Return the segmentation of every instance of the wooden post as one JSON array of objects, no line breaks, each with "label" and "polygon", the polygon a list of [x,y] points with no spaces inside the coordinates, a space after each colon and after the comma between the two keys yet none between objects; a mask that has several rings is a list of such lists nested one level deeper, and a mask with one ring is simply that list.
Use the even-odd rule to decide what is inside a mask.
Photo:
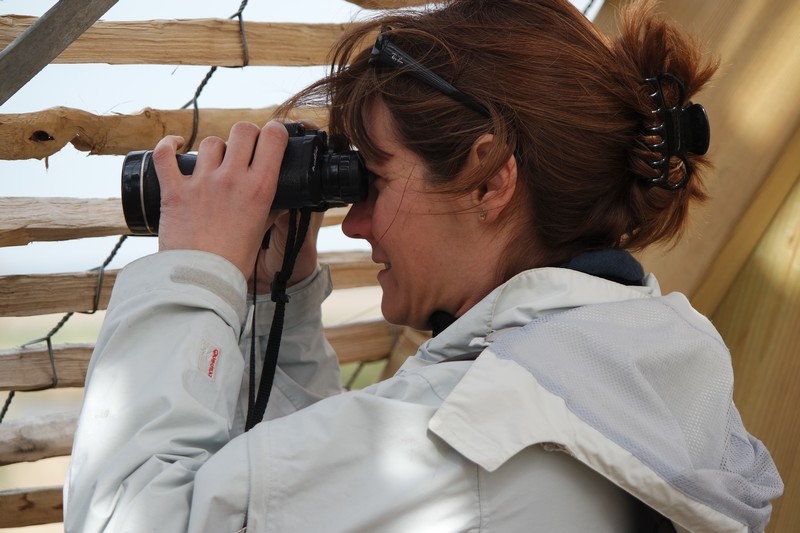
[{"label": "wooden post", "polygon": [[0,54],[0,106],[5,102],[43,68],[55,58],[112,6],[119,0],[59,0],[55,5],[4,49]]}]

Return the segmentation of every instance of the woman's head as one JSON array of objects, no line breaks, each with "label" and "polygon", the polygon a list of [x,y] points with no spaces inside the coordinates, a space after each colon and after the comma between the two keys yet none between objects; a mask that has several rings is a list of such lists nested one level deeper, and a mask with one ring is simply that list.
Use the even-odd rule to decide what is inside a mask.
[{"label": "woman's head", "polygon": [[[494,262],[497,281],[502,281],[527,268],[561,264],[581,252],[612,247],[635,249],[677,237],[684,227],[690,201],[704,199],[701,176],[705,158],[689,156],[695,172],[686,187],[672,192],[645,184],[660,173],[647,163],[660,157],[647,146],[654,142],[645,128],[655,125],[653,87],[645,80],[667,71],[683,82],[687,100],[712,76],[716,66],[702,63],[698,46],[652,12],[652,2],[638,3],[624,13],[620,37],[611,40],[603,36],[566,0],[456,0],[435,11],[391,13],[355,27],[335,49],[333,74],[302,93],[289,104],[330,104],[330,132],[347,136],[369,161],[381,161],[388,155],[374,141],[370,132],[376,102],[388,111],[396,141],[420,159],[429,191],[453,197],[482,189],[513,158],[517,182],[512,199],[500,211],[494,223],[503,226],[504,253],[488,259],[478,249],[469,251]],[[370,63],[371,46],[379,32],[417,61],[489,110],[490,118],[408,74],[408,70]],[[667,99],[675,100],[678,87],[664,86]],[[475,146],[480,139],[483,149],[476,161]],[[673,165],[673,182],[684,170]]]},{"label": "woman's head", "polygon": [[[384,269],[377,276],[383,291],[382,310],[386,320],[426,330],[433,311],[445,311],[459,317],[500,283],[496,273],[496,258],[503,254],[505,245],[488,226],[504,230],[503,224],[495,224],[503,205],[509,202],[516,185],[513,159],[478,191],[467,194],[443,194],[431,183],[426,162],[397,139],[397,129],[387,106],[377,99],[369,107],[370,120],[366,127],[370,141],[385,157],[366,157],[366,163],[373,177],[368,199],[353,205],[343,223],[343,230],[349,237],[366,239],[371,244],[373,261],[384,264]],[[478,141],[478,150],[470,159],[476,159],[486,141]],[[492,212],[479,212],[475,206],[482,206],[488,210],[497,206]]]}]

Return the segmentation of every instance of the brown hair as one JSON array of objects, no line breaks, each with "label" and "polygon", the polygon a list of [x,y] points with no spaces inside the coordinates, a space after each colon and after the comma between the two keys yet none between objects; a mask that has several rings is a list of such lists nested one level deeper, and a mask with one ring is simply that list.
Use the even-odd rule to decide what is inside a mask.
[{"label": "brown hair", "polygon": [[[637,250],[656,242],[674,240],[684,229],[690,203],[706,199],[701,179],[708,162],[703,156],[688,155],[695,171],[685,188],[674,191],[643,185],[643,178],[655,178],[660,173],[646,163],[660,158],[645,145],[654,141],[643,128],[654,125],[652,88],[644,79],[668,71],[685,83],[687,100],[708,81],[716,69],[714,61],[703,63],[699,45],[655,13],[653,1],[636,2],[623,12],[620,37],[607,39],[568,0],[456,0],[434,10],[386,14],[354,27],[334,49],[332,73],[286,103],[285,107],[330,104],[330,133],[342,134],[369,157],[383,156],[368,136],[368,104],[378,98],[389,108],[400,141],[429,164],[426,178],[446,192],[470,192],[495,173],[515,150],[518,155],[519,194],[514,198],[519,235],[509,247],[502,279],[533,266],[557,265],[584,251],[614,247]],[[377,68],[367,62],[377,30],[384,29],[393,43],[490,110],[492,117],[488,119],[397,69]],[[464,176],[461,172],[473,142],[486,132],[494,134],[496,148],[490,161],[477,174]],[[674,164],[670,175],[684,172]],[[676,88],[664,88],[674,99]]]}]

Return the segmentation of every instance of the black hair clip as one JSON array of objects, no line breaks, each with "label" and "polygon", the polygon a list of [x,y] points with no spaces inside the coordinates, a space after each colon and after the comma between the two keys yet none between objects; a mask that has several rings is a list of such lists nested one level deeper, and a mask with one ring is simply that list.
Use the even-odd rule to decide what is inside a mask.
[{"label": "black hair clip", "polygon": [[[684,187],[693,173],[693,168],[686,155],[687,153],[702,155],[707,152],[710,140],[710,127],[706,112],[702,105],[689,102],[687,107],[681,107],[685,97],[685,87],[682,81],[671,73],[665,72],[644,80],[652,85],[654,91],[651,95],[658,107],[652,112],[661,120],[657,126],[644,128],[647,134],[659,137],[660,141],[653,144],[647,144],[648,148],[662,156],[659,160],[647,163],[653,168],[660,171],[658,178],[641,178],[645,183],[669,190],[674,190]],[[666,79],[675,83],[679,89],[677,104],[671,107],[667,105],[662,88],[662,82]],[[678,182],[669,182],[670,165],[672,157],[679,157],[683,164],[684,175]]]}]

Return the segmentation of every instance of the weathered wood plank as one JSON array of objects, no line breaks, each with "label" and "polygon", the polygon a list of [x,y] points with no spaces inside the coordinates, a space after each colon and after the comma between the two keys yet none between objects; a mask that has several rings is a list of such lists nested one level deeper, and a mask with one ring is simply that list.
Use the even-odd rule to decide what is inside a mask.
[{"label": "weathered wood plank", "polygon": [[[0,350],[0,390],[15,390],[20,391],[45,389],[52,387],[53,379],[49,355],[46,345],[42,343],[31,347]],[[90,357],[93,349],[93,344],[65,344],[53,346],[55,366],[58,379],[57,388],[72,387],[83,387]]]},{"label": "weathered wood plank", "polygon": [[88,237],[94,237],[125,234],[129,233],[124,218],[120,200],[116,199],[41,198],[19,197],[0,198],[0,246],[10,246],[23,245],[36,241],[56,241]]},{"label": "weathered wood plank", "polygon": [[77,411],[68,413],[60,413],[3,422],[0,426],[0,465],[34,461],[54,457],[70,455],[78,417]]},{"label": "weathered wood plank", "polygon": [[48,488],[18,489],[0,491],[0,528],[24,527],[25,526],[54,523],[63,521],[62,487],[46,487]]},{"label": "weathered wood plank", "polygon": [[319,262],[330,267],[334,290],[378,285],[376,274],[384,267],[373,262],[369,252],[330,252],[319,254]]},{"label": "weathered wood plank", "polygon": [[[0,317],[18,317],[57,313],[92,311],[99,278],[99,272],[77,272],[75,273],[19,275],[0,276]],[[98,310],[106,309],[119,270],[108,270],[104,273],[98,306]]]},{"label": "weathered wood plank", "polygon": [[[73,273],[0,276],[0,317],[41,315],[42,314],[92,311],[94,304],[95,292],[98,285],[98,272],[89,271]],[[369,253],[363,252],[330,252],[320,254],[319,262],[330,266],[334,288],[339,289],[377,285],[376,276],[381,267],[371,261]],[[104,274],[97,309],[106,309],[119,270],[109,269]]]},{"label": "weathered wood plank", "polygon": [[[66,274],[41,274],[0,276],[0,317],[15,316],[29,316],[73,312],[81,313],[92,311],[100,272],[74,272]],[[97,309],[101,310],[106,308],[117,277],[118,270],[108,270],[104,273]]]},{"label": "weathered wood plank", "polygon": [[330,327],[325,329],[325,335],[337,354],[340,363],[365,362],[383,359],[388,357],[397,337],[398,327],[390,324],[382,319],[375,320]]},{"label": "weathered wood plank", "polygon": [[[325,334],[339,356],[341,363],[379,360],[388,357],[397,336],[397,328],[381,319],[345,324],[325,328]],[[0,390],[37,390],[51,387],[53,382],[50,359],[47,348],[43,343],[31,347],[0,350]],[[80,387],[84,385],[87,368],[94,346],[85,344],[66,344],[53,346],[55,365],[58,378],[57,387]]]},{"label": "weathered wood plank", "polygon": [[[82,238],[121,235],[130,233],[125,222],[120,199],[93,199],[26,197],[0,197],[0,246],[17,246],[39,241],[58,241]],[[329,209],[323,219],[323,226],[339,225],[348,211],[348,207]]]},{"label": "weathered wood plank", "polygon": [[98,20],[117,0],[60,0],[0,52],[0,106],[6,101],[73,42],[76,38]]},{"label": "weathered wood plank", "polygon": [[712,315],[752,253],[780,207],[800,177],[797,172],[800,167],[800,128],[799,126],[785,147],[783,154],[778,160],[743,215],[738,221],[729,239],[717,257],[713,261],[692,300],[693,305],[703,314]]},{"label": "weathered wood plank", "polygon": [[[99,21],[89,28],[52,62],[56,63],[71,63],[214,65],[233,67],[244,66],[243,50],[238,19],[186,19],[182,20],[155,20],[112,22]],[[245,32],[249,55],[249,65],[302,66],[327,64],[329,51],[350,24],[346,23],[321,23],[317,24],[258,22],[245,20]],[[5,47],[36,21],[36,17],[16,15],[0,16],[0,48]]]},{"label": "weathered wood plank", "polygon": [[[36,112],[16,114],[0,114],[0,159],[11,160],[35,158],[42,159],[60,151],[67,143],[71,143],[76,149],[96,155],[124,155],[133,150],[151,149],[167,134],[181,135],[188,141],[191,137],[193,122],[193,110],[162,110],[147,108],[136,114],[97,115],[78,109],[63,107],[56,107]],[[194,149],[205,137],[214,136],[226,139],[233,124],[242,120],[262,125],[274,117],[276,106],[257,109],[200,109],[197,134]],[[321,128],[327,128],[327,110],[323,108],[309,108],[291,112],[289,118],[293,120],[312,120]]]}]

